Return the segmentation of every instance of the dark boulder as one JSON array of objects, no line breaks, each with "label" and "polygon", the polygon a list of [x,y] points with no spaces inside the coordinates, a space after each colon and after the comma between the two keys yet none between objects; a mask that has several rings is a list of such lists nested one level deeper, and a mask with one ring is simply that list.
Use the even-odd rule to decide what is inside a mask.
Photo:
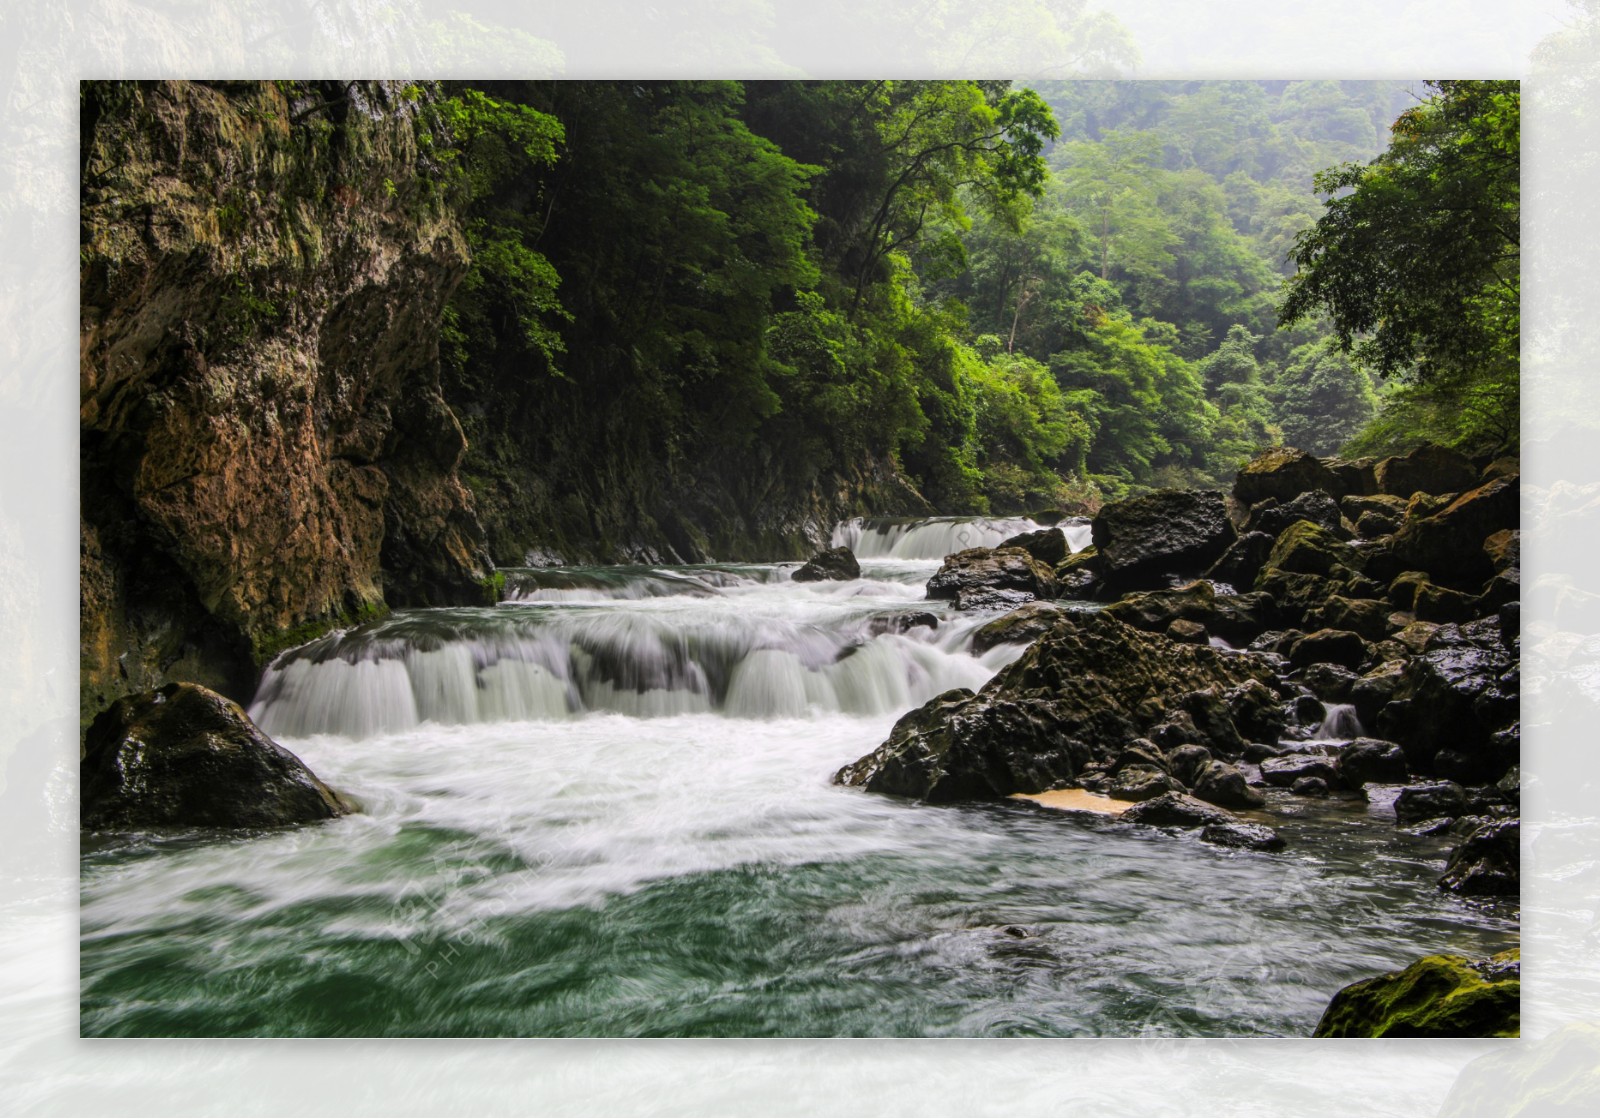
[{"label": "dark boulder", "polygon": [[1065,535],[1060,528],[1048,527],[1008,538],[1000,543],[999,548],[1021,548],[1042,563],[1053,568],[1070,554]]},{"label": "dark boulder", "polygon": [[1201,769],[1192,785],[1193,794],[1198,799],[1227,808],[1257,808],[1263,806],[1265,801],[1261,794],[1250,788],[1242,772],[1233,766],[1214,759]]},{"label": "dark boulder", "polygon": [[1315,754],[1287,754],[1279,757],[1268,759],[1260,763],[1262,778],[1266,783],[1275,787],[1290,788],[1301,778],[1314,777],[1331,784],[1337,781],[1337,772],[1331,758],[1325,755]]},{"label": "dark boulder", "polygon": [[1464,789],[1454,781],[1443,781],[1426,785],[1412,786],[1402,789],[1396,798],[1394,805],[1397,823],[1408,824],[1423,820],[1461,815],[1467,808],[1467,797]]},{"label": "dark boulder", "polygon": [[1339,503],[1341,511],[1347,519],[1359,523],[1359,518],[1368,513],[1377,513],[1392,518],[1397,525],[1404,517],[1408,499],[1389,495],[1356,495],[1352,494],[1344,497]]},{"label": "dark boulder", "polygon": [[1318,663],[1329,663],[1353,669],[1359,667],[1367,657],[1367,645],[1359,634],[1345,630],[1322,629],[1306,635],[1294,643],[1288,652],[1288,659],[1293,666],[1301,668]]},{"label": "dark boulder", "polygon": [[1315,1028],[1314,1037],[1520,1037],[1520,952],[1515,950],[1475,962],[1456,955],[1427,956],[1405,968],[1352,984],[1336,993]]},{"label": "dark boulder", "polygon": [[1397,744],[1373,738],[1358,738],[1346,745],[1338,754],[1336,765],[1339,780],[1346,787],[1358,790],[1368,783],[1397,784],[1405,782],[1409,776],[1403,752]]},{"label": "dark boulder", "polygon": [[846,581],[860,578],[861,570],[858,561],[849,548],[841,546],[819,552],[794,572],[792,579],[797,582],[830,581]]},{"label": "dark boulder", "polygon": [[1167,754],[1169,772],[1185,785],[1192,787],[1207,765],[1213,760],[1213,756],[1207,748],[1192,744],[1185,744],[1175,748]]},{"label": "dark boulder", "polygon": [[1520,890],[1520,822],[1517,818],[1491,820],[1475,829],[1452,854],[1439,884],[1442,889],[1466,896],[1517,896]]},{"label": "dark boulder", "polygon": [[1322,703],[1348,703],[1354,686],[1361,678],[1351,671],[1338,665],[1329,663],[1313,663],[1303,670],[1300,679]]},{"label": "dark boulder", "polygon": [[[1413,770],[1433,773],[1438,755],[1447,751],[1471,764],[1467,772],[1455,775],[1474,782],[1497,780],[1517,758],[1494,734],[1515,722],[1519,715],[1518,680],[1514,660],[1500,644],[1497,624],[1488,622],[1489,634],[1476,633],[1483,644],[1463,640],[1459,626],[1441,626],[1431,636],[1427,650],[1408,662],[1398,698],[1380,711],[1380,733],[1401,743]],[[1382,728],[1385,721],[1391,724],[1389,731]],[[1403,708],[1399,699],[1410,700]]]},{"label": "dark boulder", "polygon": [[1226,847],[1269,852],[1282,850],[1287,844],[1274,830],[1262,825],[1242,822],[1232,822],[1224,824],[1209,824],[1202,828],[1199,837],[1203,842]]},{"label": "dark boulder", "polygon": [[1015,596],[1012,606],[1034,599],[1055,597],[1056,585],[1053,571],[1021,548],[973,548],[949,555],[927,585],[926,595],[930,599],[955,599],[959,608],[965,609],[1003,605],[1007,596]]},{"label": "dark boulder", "polygon": [[1428,572],[1433,582],[1465,590],[1475,590],[1496,572],[1484,546],[1487,539],[1498,532],[1517,528],[1520,510],[1520,488],[1517,477],[1498,478],[1459,495],[1446,507],[1427,516],[1409,519],[1393,536],[1390,547],[1397,560],[1411,568]]},{"label": "dark boulder", "polygon": [[309,823],[328,819],[354,811],[350,803],[319,780],[296,756],[261,733],[237,704],[197,684],[173,683],[153,692],[124,697],[99,715],[86,733],[81,764],[81,826],[94,830],[161,828],[257,828]]},{"label": "dark boulder", "polygon": [[1382,640],[1393,630],[1389,617],[1393,612],[1387,602],[1352,598],[1341,595],[1331,595],[1306,616],[1306,623],[1317,628],[1353,632],[1368,641]]},{"label": "dark boulder", "polygon": [[953,603],[957,609],[965,612],[988,611],[1008,611],[1035,601],[1035,596],[1027,591],[976,586],[959,588]]},{"label": "dark boulder", "polygon": [[1181,783],[1157,767],[1142,764],[1124,766],[1112,776],[1108,784],[1107,793],[1117,799],[1136,802],[1145,801],[1170,792],[1182,792]]},{"label": "dark boulder", "polygon": [[1280,697],[1275,690],[1256,679],[1251,679],[1229,691],[1225,696],[1228,712],[1239,734],[1250,742],[1275,742],[1283,732],[1287,722]]},{"label": "dark boulder", "polygon": [[1251,506],[1269,497],[1285,503],[1308,491],[1320,490],[1341,494],[1344,489],[1337,474],[1318,458],[1293,448],[1277,447],[1263,452],[1240,469],[1236,476],[1232,493],[1244,505]]},{"label": "dark boulder", "polygon": [[1267,501],[1252,509],[1244,527],[1245,532],[1263,532],[1275,538],[1287,527],[1299,520],[1308,521],[1341,538],[1346,536],[1340,506],[1328,492],[1316,490],[1300,494],[1288,502]]},{"label": "dark boulder", "polygon": [[1411,610],[1417,620],[1439,623],[1468,622],[1486,612],[1493,612],[1493,608],[1482,609],[1476,596],[1428,582],[1418,586]]},{"label": "dark boulder", "polygon": [[1090,760],[1110,758],[1161,723],[1186,695],[1211,687],[1223,692],[1253,679],[1265,682],[1274,679],[1270,661],[1251,654],[1222,654],[1208,647],[1182,645],[1132,628],[1100,613],[1067,614],[978,693],[948,692],[900,719],[883,745],[837,774],[839,783],[935,801],[1004,797],[1016,792],[1039,792],[1068,783]]},{"label": "dark boulder", "polygon": [[1110,587],[1124,589],[1156,585],[1165,577],[1200,573],[1220,558],[1235,538],[1221,492],[1199,490],[1162,490],[1103,506],[1092,523],[1092,539],[1097,551],[1099,572]]},{"label": "dark boulder", "polygon": [[890,612],[873,616],[868,622],[868,633],[872,636],[880,636],[886,634],[903,634],[920,627],[937,629],[939,625],[939,618],[928,610]]},{"label": "dark boulder", "polygon": [[1460,492],[1479,484],[1478,471],[1467,457],[1457,452],[1433,445],[1424,445],[1405,455],[1387,458],[1378,463],[1375,469],[1375,480],[1380,493],[1406,498],[1419,491],[1431,495]]},{"label": "dark boulder", "polygon": [[1119,818],[1123,821],[1161,827],[1193,828],[1217,824],[1230,824],[1238,821],[1231,813],[1180,792],[1171,792],[1136,805],[1124,811]]},{"label": "dark boulder", "polygon": [[1177,619],[1170,623],[1164,632],[1170,639],[1183,643],[1204,645],[1209,643],[1209,635],[1204,625],[1197,622],[1181,619]]},{"label": "dark boulder", "polygon": [[1290,787],[1290,792],[1295,795],[1306,797],[1325,797],[1329,795],[1329,786],[1326,780],[1317,776],[1303,776],[1296,779]]},{"label": "dark boulder", "polygon": [[1377,539],[1391,534],[1397,531],[1402,523],[1400,515],[1384,511],[1370,510],[1360,514],[1354,523],[1356,535],[1364,539]]},{"label": "dark boulder", "polygon": [[1275,537],[1264,532],[1243,532],[1228,548],[1223,554],[1205,573],[1206,578],[1241,588],[1252,586],[1261,568],[1271,552]]},{"label": "dark boulder", "polygon": [[1062,616],[1060,608],[1048,603],[1032,602],[1016,609],[980,627],[972,637],[972,653],[980,655],[1001,644],[1028,644],[1059,622]]}]

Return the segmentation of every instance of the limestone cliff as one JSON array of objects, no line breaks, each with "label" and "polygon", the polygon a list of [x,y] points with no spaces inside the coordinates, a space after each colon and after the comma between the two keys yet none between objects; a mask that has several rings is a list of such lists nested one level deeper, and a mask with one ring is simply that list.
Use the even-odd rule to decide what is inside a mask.
[{"label": "limestone cliff", "polygon": [[456,476],[465,437],[438,389],[438,314],[467,264],[467,251],[431,133],[428,87],[375,82],[85,83],[81,109],[81,450],[82,708],[86,719],[120,695],[182,678],[246,699],[259,661],[292,639],[390,606],[467,600],[477,595],[490,567],[469,493]]}]

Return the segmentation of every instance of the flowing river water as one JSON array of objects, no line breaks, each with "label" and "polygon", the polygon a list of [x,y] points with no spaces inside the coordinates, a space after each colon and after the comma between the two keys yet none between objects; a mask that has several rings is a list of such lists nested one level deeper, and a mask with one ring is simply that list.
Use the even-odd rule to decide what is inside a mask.
[{"label": "flowing river water", "polygon": [[[922,598],[941,556],[1038,526],[1024,520],[841,524],[834,535],[862,559],[860,580],[796,584],[792,564],[508,570],[505,600],[495,607],[407,611],[285,654],[266,673],[250,711],[260,724],[363,810],[321,826],[246,835],[85,837],[81,881],[81,1028],[85,1035],[1200,1035],[1306,1035],[1338,987],[1437,950],[1482,954],[1516,943],[1515,912],[1435,891],[1446,842],[1396,833],[1387,801],[1273,801],[1292,813],[1270,821],[1290,843],[1282,855],[1232,852],[1160,831],[1018,803],[935,808],[832,785],[831,774],[879,744],[899,715],[949,687],[978,687],[1023,651],[1015,645],[972,656],[971,633],[986,620]],[[1086,544],[1086,526],[1064,525],[1074,549]]]}]

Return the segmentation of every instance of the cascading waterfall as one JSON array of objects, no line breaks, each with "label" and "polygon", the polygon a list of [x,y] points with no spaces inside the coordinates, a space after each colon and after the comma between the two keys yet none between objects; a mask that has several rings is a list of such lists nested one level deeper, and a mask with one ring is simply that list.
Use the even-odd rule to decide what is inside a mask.
[{"label": "cascading waterfall", "polygon": [[511,573],[507,581],[508,600],[495,609],[414,611],[324,639],[280,657],[266,672],[249,713],[268,734],[294,737],[330,733],[361,739],[430,723],[449,725],[527,720],[565,720],[598,711],[649,718],[712,712],[743,718],[796,717],[812,711],[871,716],[903,712],[952,687],[979,687],[1014,650],[999,649],[980,659],[969,654],[970,633],[984,618],[947,617],[943,625],[909,624],[927,611],[917,582],[871,579],[811,585],[780,581],[781,568],[744,569],[726,566],[695,569],[609,569]]},{"label": "cascading waterfall", "polygon": [[[861,559],[938,560],[954,552],[970,548],[997,546],[1009,537],[1047,527],[1029,518],[963,518],[951,517],[922,520],[906,520],[879,518],[856,518],[838,524],[832,532],[831,547],[847,546]],[[1089,544],[1090,525],[1086,519],[1072,518],[1059,524],[1072,551],[1080,551]]]},{"label": "cascading waterfall", "polygon": [[1361,737],[1365,732],[1354,706],[1349,704],[1327,704],[1325,708],[1324,718],[1315,730],[1312,737],[1314,741],[1331,741],[1348,740]]}]

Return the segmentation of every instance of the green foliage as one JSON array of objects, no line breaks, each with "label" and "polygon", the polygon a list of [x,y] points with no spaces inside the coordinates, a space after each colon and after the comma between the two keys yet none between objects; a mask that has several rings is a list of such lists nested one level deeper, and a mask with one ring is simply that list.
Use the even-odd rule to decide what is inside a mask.
[{"label": "green foliage", "polygon": [[1332,337],[1295,348],[1272,388],[1284,444],[1319,455],[1333,455],[1362,432],[1372,421],[1378,409],[1378,397],[1366,372],[1352,363]]},{"label": "green foliage", "polygon": [[1454,444],[1478,448],[1502,448],[1516,442],[1515,397],[1520,345],[1520,95],[1517,81],[1430,82],[1434,95],[1396,120],[1389,149],[1368,164],[1343,164],[1316,177],[1317,189],[1329,195],[1322,218],[1297,239],[1294,258],[1300,270],[1290,282],[1280,315],[1286,324],[1325,311],[1342,345],[1378,375],[1408,380],[1410,389],[1398,399],[1423,415],[1434,405],[1447,410],[1461,405],[1474,422],[1458,424]]}]

